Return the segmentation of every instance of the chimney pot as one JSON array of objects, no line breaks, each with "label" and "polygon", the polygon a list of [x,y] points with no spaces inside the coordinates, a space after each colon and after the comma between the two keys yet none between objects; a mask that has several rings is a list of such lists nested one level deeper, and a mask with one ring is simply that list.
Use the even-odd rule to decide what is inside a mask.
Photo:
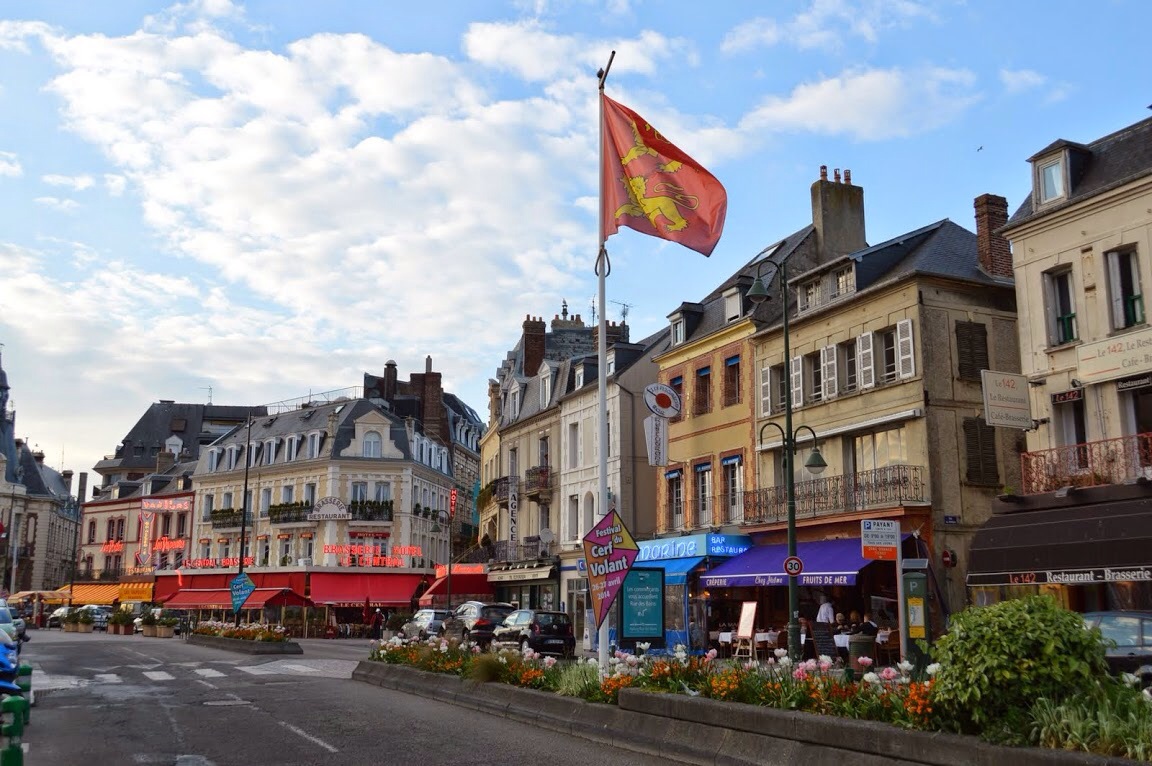
[{"label": "chimney pot", "polygon": [[840,169],[836,168],[834,171],[834,183],[840,183],[841,181]]},{"label": "chimney pot", "polygon": [[820,180],[827,181],[827,165],[821,165],[819,171]]},{"label": "chimney pot", "polygon": [[844,183],[850,185],[851,185],[851,173],[850,169],[845,169],[844,174]]}]

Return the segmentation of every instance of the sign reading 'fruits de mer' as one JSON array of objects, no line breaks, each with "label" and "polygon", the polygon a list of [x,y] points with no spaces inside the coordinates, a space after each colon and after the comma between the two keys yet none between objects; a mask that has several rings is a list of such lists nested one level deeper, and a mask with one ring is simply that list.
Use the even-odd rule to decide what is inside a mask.
[{"label": "sign reading 'fruits de mer'", "polygon": [[597,619],[597,627],[602,625],[639,551],[639,547],[615,510],[602,517],[583,539],[592,606]]}]

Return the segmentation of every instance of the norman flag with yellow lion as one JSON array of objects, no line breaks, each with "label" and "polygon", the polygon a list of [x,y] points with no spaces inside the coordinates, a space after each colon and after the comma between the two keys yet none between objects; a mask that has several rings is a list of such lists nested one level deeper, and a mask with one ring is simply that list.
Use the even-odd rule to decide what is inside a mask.
[{"label": "norman flag with yellow lion", "polygon": [[601,214],[604,239],[613,234],[622,225],[642,233],[679,243],[706,256],[711,254],[721,235],[726,215],[727,197],[724,187],[713,175],[667,139],[634,111],[612,100],[601,92],[603,121],[601,161],[602,165]]}]

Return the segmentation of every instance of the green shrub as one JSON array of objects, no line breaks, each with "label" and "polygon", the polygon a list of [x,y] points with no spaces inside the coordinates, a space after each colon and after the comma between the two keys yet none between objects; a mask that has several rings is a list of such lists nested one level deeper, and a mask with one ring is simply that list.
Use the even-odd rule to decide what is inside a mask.
[{"label": "green shrub", "polygon": [[569,696],[587,699],[600,690],[599,666],[587,662],[573,661],[557,665],[557,674],[556,689],[557,693],[563,696]]},{"label": "green shrub", "polygon": [[110,616],[107,623],[114,625],[128,625],[133,623],[133,617],[131,613],[124,610],[115,610]]},{"label": "green shrub", "polygon": [[1042,746],[1056,749],[1086,751],[1102,755],[1123,757],[1143,761],[1152,760],[1152,705],[1138,689],[1128,687],[1117,681],[1107,681],[1093,696],[1070,698],[1059,704],[1041,698],[1033,708],[1033,738]]},{"label": "green shrub", "polygon": [[488,653],[477,655],[473,657],[467,671],[467,678],[480,683],[498,682],[504,679],[507,669],[506,665],[500,661],[500,657],[495,654]]},{"label": "green shrub", "polygon": [[79,613],[78,622],[81,624],[94,624],[94,618],[90,610],[81,610]]},{"label": "green shrub", "polygon": [[80,614],[78,610],[74,609],[68,612],[64,618],[64,622],[68,624],[78,624],[80,621]]},{"label": "green shrub", "polygon": [[141,617],[142,625],[153,626],[157,625],[157,617],[154,611],[150,609],[144,611]]},{"label": "green shrub", "polygon": [[1094,694],[1107,673],[1103,646],[1098,629],[1087,629],[1081,615],[1064,609],[1049,596],[1035,596],[1002,602],[992,606],[971,608],[953,617],[948,634],[937,643],[933,657],[943,665],[934,684],[933,695],[939,719],[959,732],[980,735],[989,740],[1009,744],[1034,743],[1030,709],[1042,698],[1058,704],[1066,699]]}]

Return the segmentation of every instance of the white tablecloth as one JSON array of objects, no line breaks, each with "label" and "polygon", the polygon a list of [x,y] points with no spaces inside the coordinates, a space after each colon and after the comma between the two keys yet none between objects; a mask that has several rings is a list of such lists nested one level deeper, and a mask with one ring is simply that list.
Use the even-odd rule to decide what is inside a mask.
[{"label": "white tablecloth", "polygon": [[733,639],[733,632],[720,632],[718,639],[719,643],[724,644],[731,644]]},{"label": "white tablecloth", "polygon": [[765,643],[773,646],[776,644],[778,636],[778,632],[774,631],[769,631],[767,632],[760,632],[755,634],[755,641],[758,643]]},{"label": "white tablecloth", "polygon": [[849,635],[845,634],[834,634],[833,636],[835,643],[838,648],[848,648],[849,644]]},{"label": "white tablecloth", "polygon": [[876,637],[876,642],[879,644],[885,644],[889,637],[891,631],[880,631]]}]

